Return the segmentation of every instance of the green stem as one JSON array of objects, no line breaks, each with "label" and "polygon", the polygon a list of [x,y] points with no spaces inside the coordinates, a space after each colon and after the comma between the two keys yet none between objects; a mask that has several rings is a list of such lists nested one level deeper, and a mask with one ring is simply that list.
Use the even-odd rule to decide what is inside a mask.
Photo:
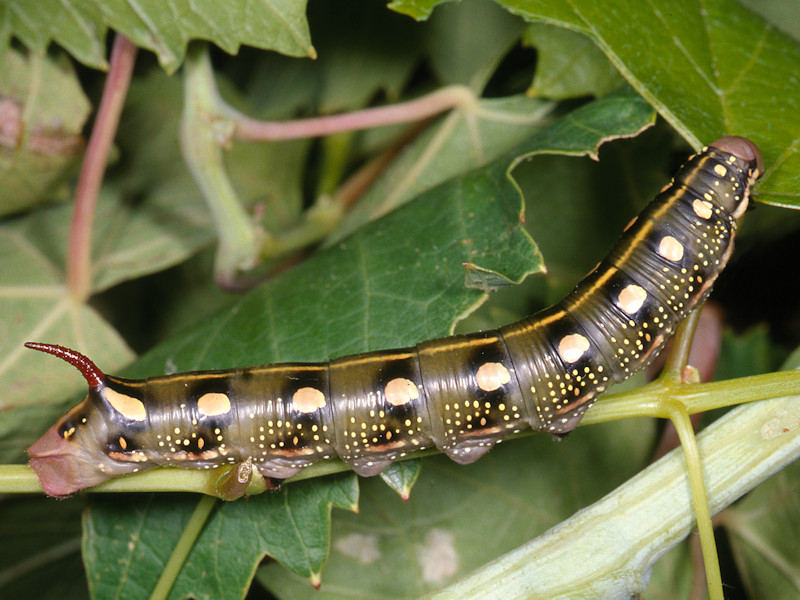
[{"label": "green stem", "polygon": [[724,600],[718,557],[701,462],[696,438],[691,420],[685,406],[681,402],[665,401],[666,408],[671,413],[670,420],[673,424],[679,437],[686,461],[687,472],[691,489],[695,516],[700,538],[710,600]]},{"label": "green stem", "polygon": [[690,313],[687,318],[682,321],[677,328],[667,360],[664,369],[664,373],[676,381],[681,381],[682,377],[683,369],[687,366],[696,328],[699,322],[702,306],[701,305]]},{"label": "green stem", "polygon": [[201,498],[182,533],[150,596],[150,600],[162,600],[166,599],[195,543],[217,502],[214,498],[206,496]]},{"label": "green stem", "polygon": [[695,385],[680,385],[661,379],[632,391],[604,396],[584,417],[582,424],[590,424],[616,420],[623,418],[647,416],[661,418],[669,418],[669,413],[663,409],[659,400],[659,395],[668,397],[685,405],[689,414],[779,397],[800,394],[800,372],[793,370]]},{"label": "green stem", "polygon": [[343,209],[335,193],[332,200],[327,196],[343,173],[345,153],[335,145],[349,140],[349,135],[341,135],[328,143],[328,152],[335,160],[326,164],[319,199],[298,225],[290,231],[274,235],[257,226],[244,209],[225,170],[221,148],[230,144],[233,138],[249,141],[272,141],[327,136],[387,125],[418,122],[456,107],[474,107],[477,101],[475,94],[465,86],[449,86],[411,101],[335,115],[280,122],[259,121],[252,119],[230,107],[218,93],[206,46],[197,45],[190,48],[185,64],[185,102],[181,125],[181,147],[185,159],[212,212],[219,240],[215,271],[217,281],[222,287],[233,289],[240,287],[239,272],[253,267],[257,262],[291,253],[316,242],[325,237],[340,220]]},{"label": "green stem", "polygon": [[257,262],[261,242],[269,236],[257,227],[242,205],[224,167],[221,145],[227,135],[219,128],[225,126],[226,121],[218,119],[220,103],[206,46],[193,46],[188,53],[184,68],[185,101],[180,130],[182,152],[196,182],[201,189],[214,219],[219,241],[219,248],[216,259],[215,272],[217,282],[224,287],[235,287],[239,270],[251,268]]}]

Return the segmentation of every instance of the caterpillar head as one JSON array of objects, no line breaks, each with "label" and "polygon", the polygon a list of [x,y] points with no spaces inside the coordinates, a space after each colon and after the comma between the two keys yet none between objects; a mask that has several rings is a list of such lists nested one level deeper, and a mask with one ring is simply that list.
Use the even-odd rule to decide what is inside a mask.
[{"label": "caterpillar head", "polygon": [[[741,172],[747,177],[747,181],[741,181],[742,195],[734,194],[730,197],[722,197],[718,199],[727,211],[737,219],[743,215],[748,206],[750,189],[753,184],[764,172],[764,162],[760,151],[756,144],[746,138],[738,136],[726,136],[710,144],[709,147],[731,155],[727,162],[736,165]],[[730,176],[724,165],[716,165],[715,172],[722,177]]]},{"label": "caterpillar head", "polygon": [[[55,345],[28,342],[27,347],[55,355],[76,367],[83,374],[89,385],[89,393],[27,450],[30,457],[30,465],[37,474],[45,492],[52,496],[64,496],[101,483],[113,477],[143,469],[141,463],[120,461],[113,458],[114,448],[109,446],[110,426],[114,426],[120,415],[119,396],[109,385],[108,378],[88,358],[73,350]],[[139,411],[139,406],[122,406],[122,411]]]},{"label": "caterpillar head", "polygon": [[762,155],[757,145],[749,139],[739,136],[726,136],[710,144],[710,146],[731,154],[740,159],[751,166],[754,178],[758,177],[764,173],[764,164]]}]

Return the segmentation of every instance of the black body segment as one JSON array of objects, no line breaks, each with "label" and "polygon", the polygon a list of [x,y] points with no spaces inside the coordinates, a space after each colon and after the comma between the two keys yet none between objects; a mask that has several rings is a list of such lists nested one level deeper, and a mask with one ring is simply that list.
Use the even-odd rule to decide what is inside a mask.
[{"label": "black body segment", "polygon": [[394,460],[413,451],[430,446],[431,434],[425,392],[415,349],[400,350],[362,354],[330,361],[330,372],[336,453],[360,475],[369,476],[379,473]]},{"label": "black body segment", "polygon": [[49,495],[66,495],[115,476],[158,465],[204,468],[226,465],[251,465],[266,477],[285,479],[320,459],[338,456],[362,476],[376,475],[398,457],[433,445],[459,463],[471,463],[508,435],[527,427],[562,435],[574,429],[596,397],[649,362],[678,323],[705,298],[732,251],[737,222],[747,207],[750,189],[764,168],[757,147],[746,139],[727,136],[690,159],[666,188],[649,204],[601,262],[562,302],[533,316],[497,330],[424,342],[413,348],[366,353],[317,364],[280,364],[220,371],[186,373],[134,381],[105,376],[93,363],[75,351],[41,343],[30,346],[56,355],[78,367],[91,385],[89,395],[29,449],[32,465]]}]

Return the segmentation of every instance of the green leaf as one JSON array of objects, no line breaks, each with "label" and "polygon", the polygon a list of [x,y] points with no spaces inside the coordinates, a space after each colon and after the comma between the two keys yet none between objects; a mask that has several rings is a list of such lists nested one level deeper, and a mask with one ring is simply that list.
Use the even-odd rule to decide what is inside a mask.
[{"label": "green leaf", "polygon": [[[403,155],[375,183],[332,235],[328,243],[340,239],[369,220],[385,214],[440,182],[473,167],[482,165],[513,148],[509,156],[524,153],[526,158],[540,150],[579,155],[591,148],[590,155],[595,156],[599,144],[614,138],[633,136],[651,124],[654,116],[651,108],[634,93],[627,89],[575,112],[570,117],[544,129],[550,122],[549,114],[554,106],[549,102],[519,97],[479,101],[476,105],[455,111],[443,119],[440,124],[421,135]],[[536,131],[542,131],[540,136],[530,137]],[[527,138],[531,141],[527,144],[521,142]]]},{"label": "green leaf", "polygon": [[[729,133],[745,136],[760,144],[766,165],[773,165],[762,178],[758,187],[758,200],[784,206],[799,207],[800,129],[792,99],[800,96],[800,79],[794,77],[800,58],[800,44],[777,31],[759,17],[737,3],[720,0],[700,3],[696,0],[681,0],[670,3],[669,10],[631,0],[623,3],[614,1],[570,0],[569,4],[550,0],[515,1],[499,0],[509,11],[534,21],[542,21],[589,34],[631,85],[686,139],[696,148]],[[775,98],[787,99],[776,103]]]},{"label": "green leaf", "polygon": [[[103,368],[114,372],[130,362],[134,355],[119,334],[91,307],[72,299],[66,290],[66,256],[73,206],[64,204],[8,219],[0,224],[0,246],[3,256],[14,258],[0,262],[0,301],[7,320],[0,350],[0,384],[6,391],[0,402],[9,415],[0,422],[0,456],[6,461],[18,461],[37,433],[56,420],[64,407],[63,402],[86,388],[78,372],[62,361],[48,362],[48,377],[40,377],[41,356],[22,347],[25,341],[57,342],[102,359]],[[122,145],[122,157],[132,162],[133,177],[109,178],[99,196],[93,229],[93,289],[96,293],[118,283],[177,264],[212,242],[211,219],[197,188],[184,168],[178,149],[176,120],[180,112],[180,83],[161,74],[136,82],[129,99],[135,107],[127,112],[122,135],[135,149]],[[148,103],[136,103],[146,97]],[[64,81],[54,77],[55,84]]]},{"label": "green leaf", "polygon": [[90,108],[71,66],[66,60],[56,60],[44,55],[25,55],[11,48],[6,48],[0,70],[0,118],[2,125],[0,136],[0,176],[4,184],[0,187],[0,216],[17,212],[45,202],[66,199],[65,180],[74,170],[78,164],[84,143],[81,133]]},{"label": "green leaf", "polygon": [[412,488],[415,484],[421,471],[421,465],[419,460],[409,460],[391,464],[387,469],[380,473],[381,479],[400,496],[403,501],[408,501]]},{"label": "green leaf", "polygon": [[432,66],[442,84],[461,84],[481,92],[500,61],[519,37],[524,25],[521,19],[514,17],[489,0],[463,0],[457,3],[447,4],[432,17],[425,28],[425,42]]},{"label": "green leaf", "polygon": [[793,0],[772,0],[768,3],[761,0],[742,0],[742,4],[762,16],[774,26],[790,35],[796,39],[800,40],[800,16],[795,9],[796,7]]},{"label": "green leaf", "polygon": [[358,204],[346,216],[328,240],[328,244],[340,240],[371,220],[386,214],[436,185],[470,169],[482,166],[497,158],[540,129],[547,123],[554,106],[551,102],[521,97],[477,100],[474,104],[458,108],[445,116],[415,139],[397,160],[393,161],[391,165],[361,198]]},{"label": "green leaf", "polygon": [[647,131],[632,144],[610,144],[601,148],[599,162],[539,155],[532,160],[519,163],[512,175],[526,195],[526,228],[540,247],[547,266],[547,289],[539,294],[542,304],[548,305],[560,300],[612,245],[633,215],[637,214],[655,195],[671,175],[670,154],[671,134],[658,127]]},{"label": "green leaf", "polygon": [[742,579],[752,597],[793,597],[800,593],[800,577],[796,557],[796,545],[800,529],[800,463],[795,462],[750,494],[741,502],[721,515],[720,522],[730,537],[733,556],[742,573]]},{"label": "green leaf", "polygon": [[[751,597],[775,596],[788,598],[800,594],[800,574],[796,559],[796,544],[800,530],[800,462],[795,462],[759,487],[741,501],[718,516],[719,523],[729,535],[732,554]],[[756,358],[763,355],[763,340],[756,334],[737,341],[740,355],[749,347]],[[800,347],[782,367],[786,369],[797,369],[800,364]],[[784,423],[786,430],[800,426],[800,422],[794,413]]]},{"label": "green leaf", "polygon": [[[766,165],[772,165],[758,185],[758,201],[789,207],[800,207],[797,191],[800,187],[800,129],[792,99],[800,96],[800,80],[794,76],[800,57],[800,45],[736,2],[684,0],[670,3],[669,10],[629,0],[624,3],[614,1],[572,0],[565,2],[550,0],[497,0],[510,11],[534,22],[545,22],[589,35],[628,81],[676,130],[696,148],[729,133],[748,137],[760,145]],[[392,8],[420,18],[425,17],[440,1],[392,3]]]},{"label": "green leaf", "polygon": [[[392,99],[397,98],[408,81],[423,52],[422,31],[410,21],[387,11],[381,4],[369,1],[339,0],[312,4],[309,9],[309,20],[312,26],[316,25],[314,42],[320,56],[312,67],[322,73],[308,98],[315,100],[315,110],[323,115],[361,108],[382,93]],[[291,62],[293,68],[304,68],[309,63],[280,57],[274,57],[284,66]],[[276,64],[276,68],[270,71],[273,75],[284,71]],[[272,89],[270,96],[279,95],[283,90]],[[407,48],[409,52],[397,53],[397,47]]]},{"label": "green leaf", "polygon": [[19,461],[26,446],[62,412],[64,399],[85,389],[85,381],[72,367],[60,361],[54,361],[47,365],[47,376],[42,376],[41,355],[22,347],[25,341],[57,341],[94,356],[102,356],[107,369],[117,369],[131,361],[132,354],[125,343],[94,309],[75,301],[66,291],[63,258],[71,206],[59,206],[9,220],[0,225],[0,255],[14,259],[0,261],[0,311],[3,316],[3,336],[0,345],[0,386],[4,391],[0,404],[5,416],[0,421],[0,456],[4,462]]},{"label": "green leaf", "polygon": [[[354,510],[358,501],[358,487],[353,473],[326,480],[301,482],[285,487],[280,491],[222,505],[206,524],[191,552],[169,597],[178,599],[188,596],[211,600],[244,597],[256,567],[265,555],[273,556],[285,567],[307,579],[316,580],[328,554],[331,506]],[[90,583],[95,597],[148,597],[198,500],[196,496],[159,494],[143,498],[139,496],[92,496],[86,522],[87,536],[84,549]]]},{"label": "green leaf", "polygon": [[[457,317],[484,299],[486,294],[464,287],[464,259],[510,274],[516,281],[541,268],[541,261],[530,240],[519,228],[519,194],[505,179],[505,164],[498,164],[428,191],[405,210],[396,212],[244,296],[237,306],[154,351],[139,361],[132,373],[231,366],[261,361],[321,360],[361,351],[412,343],[450,332]],[[384,270],[388,257],[396,265],[391,272]],[[383,318],[400,312],[401,320]]]},{"label": "green leaf", "polygon": [[[531,539],[613,489],[644,466],[655,431],[651,423],[633,429],[630,422],[587,428],[563,444],[556,444],[550,437],[541,435],[503,443],[473,465],[460,466],[441,456],[424,460],[423,469],[407,504],[376,479],[362,480],[359,515],[337,515],[332,532],[331,557],[324,571],[321,590],[312,593],[320,600],[346,599],[355,597],[413,599],[458,580],[480,566]],[[308,584],[274,565],[259,569],[258,581],[282,599],[312,597]],[[620,443],[608,444],[610,438]]]},{"label": "green leaf", "polygon": [[177,0],[133,5],[123,0],[94,0],[78,2],[6,0],[0,10],[5,37],[15,36],[35,52],[43,52],[51,42],[58,43],[78,60],[91,67],[103,69],[107,67],[105,56],[105,37],[109,28],[128,37],[138,46],[153,51],[164,69],[169,72],[175,71],[183,60],[188,42],[193,39],[209,39],[225,51],[235,55],[242,44],[273,50],[289,55],[315,57],[304,12],[306,4],[304,0],[265,0],[249,3]]},{"label": "green leaf", "polygon": [[388,4],[389,8],[403,14],[411,16],[420,21],[428,19],[435,7],[441,4],[446,4],[455,0],[394,0]]},{"label": "green leaf", "polygon": [[255,116],[272,119],[291,118],[297,115],[327,114],[361,108],[384,96],[392,102],[400,97],[424,54],[424,30],[405,17],[386,11],[382,5],[368,0],[330,0],[312,3],[308,10],[308,18],[319,57],[312,62],[272,53],[260,53],[255,61],[249,63],[245,74],[248,104],[253,107]]},{"label": "green leaf", "polygon": [[588,36],[545,24],[530,24],[524,31],[523,39],[525,43],[537,49],[537,67],[533,82],[527,91],[528,96],[555,99],[575,98],[586,95],[603,96],[620,87],[623,81],[618,72]]},{"label": "green leaf", "polygon": [[[80,553],[81,528],[80,521],[82,501],[75,499],[54,503],[44,498],[17,497],[5,498],[0,508],[0,596],[7,598],[33,598],[44,600],[77,600],[86,598],[88,594]],[[48,576],[41,576],[44,570]]]}]

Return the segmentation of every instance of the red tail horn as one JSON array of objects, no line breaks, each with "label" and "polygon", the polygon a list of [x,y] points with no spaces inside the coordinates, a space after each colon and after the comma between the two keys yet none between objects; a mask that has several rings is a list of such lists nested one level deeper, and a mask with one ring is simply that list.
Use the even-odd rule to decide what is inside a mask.
[{"label": "red tail horn", "polygon": [[35,342],[26,342],[24,345],[29,348],[54,355],[69,363],[79,370],[82,374],[91,388],[95,388],[103,385],[105,379],[105,375],[89,358],[74,350],[62,346]]}]

